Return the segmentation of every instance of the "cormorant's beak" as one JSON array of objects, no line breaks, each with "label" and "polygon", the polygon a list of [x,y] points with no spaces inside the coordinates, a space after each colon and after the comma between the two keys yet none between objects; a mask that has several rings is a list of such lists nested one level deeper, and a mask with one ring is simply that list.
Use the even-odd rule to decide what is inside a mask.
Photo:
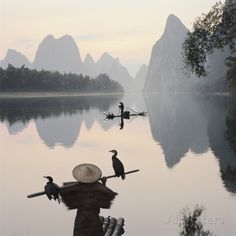
[{"label": "cormorant's beak", "polygon": [[108,151],[113,153],[113,150]]}]

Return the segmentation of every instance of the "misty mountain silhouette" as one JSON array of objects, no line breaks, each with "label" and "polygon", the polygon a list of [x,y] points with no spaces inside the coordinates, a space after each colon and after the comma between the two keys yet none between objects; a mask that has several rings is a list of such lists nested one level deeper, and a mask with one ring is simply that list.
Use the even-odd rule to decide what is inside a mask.
[{"label": "misty mountain silhouette", "polygon": [[[93,59],[91,55],[89,53],[85,56],[84,63],[84,74],[89,75],[92,77],[96,77],[98,74],[96,70],[96,64]],[[103,73],[102,71],[101,73]]]},{"label": "misty mountain silhouette", "polygon": [[99,59],[96,64],[95,67],[96,74],[106,73],[110,78],[120,83],[126,91],[130,91],[133,90],[134,84],[133,78],[130,75],[127,69],[122,65],[121,64],[118,58],[113,58],[110,54],[106,53],[104,53]]},{"label": "misty mountain silhouette", "polygon": [[148,69],[147,65],[143,64],[139,69],[136,75],[134,80],[135,82],[135,86],[136,90],[141,91],[143,90],[147,74],[148,70]]},{"label": "misty mountain silhouette", "polygon": [[175,15],[170,15],[167,20],[164,32],[160,39],[156,42],[152,49],[151,57],[148,68],[147,76],[144,88],[144,90],[149,91],[174,91],[178,90],[182,91],[189,90],[192,86],[193,81],[185,76],[182,70],[184,66],[182,56],[182,44],[186,36],[188,30],[180,20]]},{"label": "misty mountain silhouette", "polygon": [[116,81],[120,83],[126,91],[132,91],[134,86],[133,80],[128,71],[120,62],[118,58],[113,58],[109,53],[104,53],[96,63],[94,61],[91,55],[87,54],[83,64],[80,54],[79,49],[71,35],[65,35],[57,39],[52,35],[48,35],[43,39],[38,48],[35,57],[34,62],[30,63],[26,57],[20,53],[15,51],[16,50],[9,49],[5,58],[0,62],[0,66],[6,68],[9,63],[13,65],[18,67],[24,64],[30,68],[34,68],[38,70],[43,70],[58,71],[62,73],[74,73],[88,75],[94,78],[101,74],[107,74],[111,79]]},{"label": "misty mountain silhouette", "polygon": [[141,66],[134,80],[126,68],[120,63],[119,59],[113,57],[105,52],[96,63],[90,54],[87,54],[83,63],[81,59],[79,49],[74,40],[70,35],[65,35],[57,39],[50,35],[46,36],[40,44],[36,53],[34,62],[30,63],[26,57],[13,49],[9,49],[4,59],[0,62],[0,66],[5,68],[9,63],[18,67],[24,64],[28,67],[39,69],[54,70],[61,72],[81,73],[92,77],[96,77],[100,74],[106,73],[111,79],[119,82],[126,91],[138,90],[139,91],[194,91],[228,91],[226,81],[220,78],[225,75],[227,68],[225,65],[225,58],[230,55],[228,47],[223,52],[219,50],[215,50],[213,54],[208,56],[209,76],[204,80],[197,79],[195,75],[186,76],[184,72],[183,55],[182,44],[185,38],[188,30],[176,15],[172,14],[168,16],[164,32],[160,39],[153,46],[148,68],[144,65]]},{"label": "misty mountain silhouette", "polygon": [[51,35],[49,35],[43,39],[38,48],[36,54],[35,59],[33,63],[33,67],[39,70],[43,69],[68,73],[82,73],[82,63],[79,50],[73,38],[69,35],[65,35],[57,39],[56,39]]},{"label": "misty mountain silhouette", "polygon": [[1,62],[0,60],[0,67],[5,68],[9,65],[7,64],[11,64],[17,67],[21,67],[23,65],[30,68],[31,66],[31,64],[27,58],[22,54],[13,49],[8,49],[7,53],[5,57]]}]

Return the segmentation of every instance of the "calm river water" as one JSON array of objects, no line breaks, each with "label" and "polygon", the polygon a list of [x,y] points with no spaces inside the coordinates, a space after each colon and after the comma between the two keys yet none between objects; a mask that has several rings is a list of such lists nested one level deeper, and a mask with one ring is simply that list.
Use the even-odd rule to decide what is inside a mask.
[{"label": "calm river water", "polygon": [[[180,235],[181,211],[185,206],[193,209],[196,204],[204,206],[205,210],[202,219],[205,228],[210,230],[217,235],[236,236],[236,99],[228,96],[193,96],[186,94],[158,94],[144,95],[127,94],[125,95],[86,96],[67,98],[56,98],[0,99],[0,145],[1,149],[0,162],[0,236],[59,236],[72,235],[75,215],[76,211],[68,211],[64,205],[53,201],[48,201],[45,196],[29,199],[25,196],[31,193],[42,191],[47,181],[42,176],[49,175],[54,176],[54,181],[60,185],[65,181],[74,181],[71,170],[77,165],[83,163],[92,163],[98,165],[105,176],[113,174],[110,149],[118,149],[118,157],[124,164],[126,170],[139,169],[141,171],[130,175],[123,181],[117,178],[108,181],[107,186],[118,194],[110,210],[101,210],[101,216],[125,217],[125,235],[132,236],[153,236],[158,235],[165,236]],[[124,102],[126,108],[139,111],[148,111],[148,116],[125,120],[124,127],[120,130],[119,120],[109,120],[104,122],[104,111],[118,113],[118,105],[120,101]]]}]

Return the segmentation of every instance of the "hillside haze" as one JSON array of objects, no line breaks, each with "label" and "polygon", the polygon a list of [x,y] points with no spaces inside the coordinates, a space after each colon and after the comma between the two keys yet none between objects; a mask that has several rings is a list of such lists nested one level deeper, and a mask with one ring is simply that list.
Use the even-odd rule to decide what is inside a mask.
[{"label": "hillside haze", "polygon": [[11,64],[17,67],[19,67],[23,65],[27,66],[25,67],[30,67],[31,65],[31,64],[27,58],[24,55],[17,51],[13,49],[8,49],[7,53],[5,57],[1,62],[0,60],[0,66],[3,68],[5,68],[9,65],[7,64]]},{"label": "hillside haze", "polygon": [[79,49],[76,44],[74,40],[70,35],[66,35],[60,38],[56,39],[51,35],[47,35],[49,36],[45,37],[38,47],[33,65],[33,67],[39,70],[43,69],[57,71],[64,73],[78,73],[82,72],[82,67],[83,67],[80,55]]},{"label": "hillside haze", "polygon": [[174,15],[170,15],[167,20],[164,32],[160,39],[156,42],[152,49],[151,57],[148,68],[147,76],[144,88],[144,90],[149,91],[168,91],[183,90],[187,89],[190,85],[190,79],[184,75],[183,70],[182,45],[186,36],[188,30],[180,20]]},{"label": "hillside haze", "polygon": [[148,69],[147,65],[143,64],[139,69],[137,72],[136,76],[135,77],[135,88],[137,91],[141,91],[143,90],[146,78]]},{"label": "hillside haze", "polygon": [[31,64],[28,59],[21,53],[11,49],[9,49],[6,56],[0,63],[0,67],[6,68],[8,64],[12,64],[14,66],[19,67],[23,65],[30,68],[34,68],[40,70],[58,71],[62,73],[72,73],[88,75],[94,78],[101,74],[106,74],[113,80],[119,82],[126,91],[132,91],[134,86],[133,79],[126,68],[120,63],[119,58],[115,58],[106,52],[101,56],[97,62],[95,62],[91,55],[87,54],[83,62],[81,58],[79,49],[76,43],[73,38],[69,35],[65,35],[57,39],[51,35],[47,35],[42,41],[37,49],[34,61]]},{"label": "hillside haze", "polygon": [[126,68],[120,63],[119,58],[113,58],[110,54],[106,53],[104,53],[97,62],[95,68],[96,74],[105,73],[111,78],[116,81],[120,83],[125,89],[126,91],[130,91],[133,90],[133,85],[134,87],[133,80],[133,79]]}]

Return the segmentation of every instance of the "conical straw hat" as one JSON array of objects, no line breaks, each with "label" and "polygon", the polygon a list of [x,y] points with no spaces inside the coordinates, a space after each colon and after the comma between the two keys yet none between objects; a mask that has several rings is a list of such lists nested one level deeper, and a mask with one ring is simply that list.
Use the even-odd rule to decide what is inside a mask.
[{"label": "conical straw hat", "polygon": [[97,181],[101,178],[102,174],[102,173],[99,167],[95,166],[97,165],[90,164],[84,163],[86,164],[81,164],[77,166],[74,168],[72,173],[74,178],[78,181],[82,183],[93,183]]}]

